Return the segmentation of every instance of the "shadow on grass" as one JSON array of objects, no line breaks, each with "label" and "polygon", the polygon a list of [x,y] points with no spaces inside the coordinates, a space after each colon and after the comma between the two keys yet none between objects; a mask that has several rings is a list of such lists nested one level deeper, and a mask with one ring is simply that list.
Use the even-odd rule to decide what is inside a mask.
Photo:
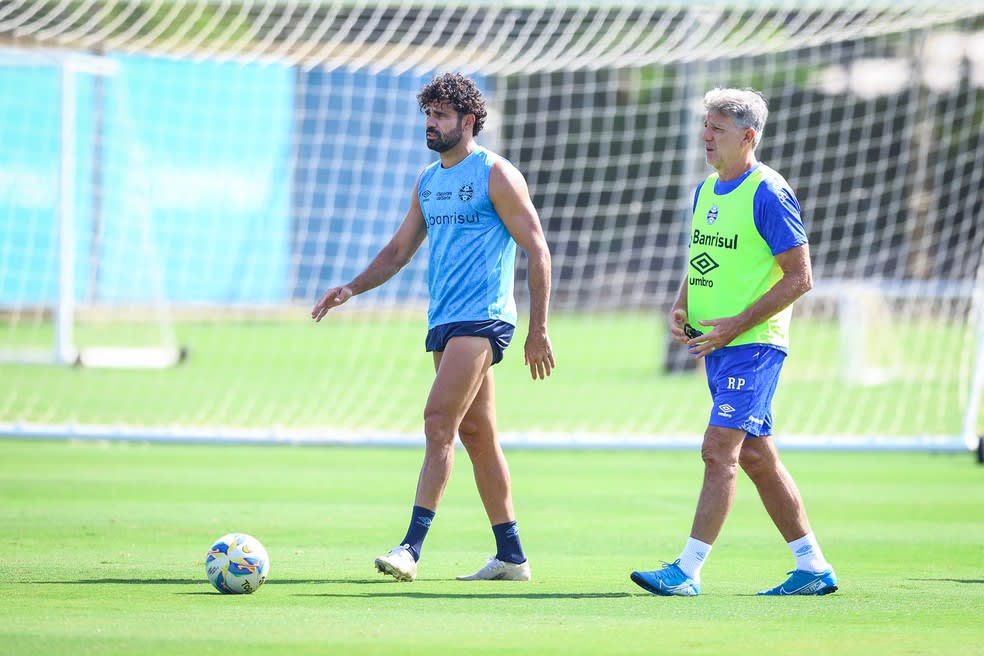
[{"label": "shadow on grass", "polygon": [[944,578],[912,578],[914,579],[907,579],[912,581],[933,582],[948,582],[966,584],[984,584],[984,579],[966,579]]},{"label": "shadow on grass", "polygon": [[[641,596],[653,596],[643,593],[612,592],[590,593],[468,592],[430,592],[410,591],[391,579],[276,579],[265,581],[264,586],[277,585],[324,584],[333,585],[374,585],[378,584],[401,587],[401,591],[385,592],[341,593],[301,593],[293,596],[308,597],[341,598],[405,598],[432,599],[440,598],[457,599],[568,599],[574,600],[585,599],[617,599]],[[166,578],[138,579],[133,578],[100,578],[59,581],[39,581],[32,584],[69,585],[182,585],[207,586],[208,590],[176,593],[183,595],[214,595],[218,594],[205,579],[191,578],[172,579]],[[442,580],[434,580],[433,583],[445,582]],[[424,585],[429,581],[421,581]]]},{"label": "shadow on grass", "polygon": [[[53,581],[42,581],[28,582],[32,584],[71,585],[97,585],[102,584],[125,585],[210,585],[204,576],[200,578],[185,578],[181,579],[163,578],[144,579],[132,578],[108,578]],[[317,584],[354,584],[358,585],[395,583],[391,580],[379,579],[274,579],[265,581],[264,585]]]},{"label": "shadow on grass", "polygon": [[369,598],[380,599],[384,598],[451,599],[569,599],[573,600],[584,599],[616,599],[643,596],[624,592],[602,593],[527,593],[519,592],[515,593],[497,592],[484,593],[470,592],[455,593],[443,592],[408,592],[371,592],[355,594],[331,593],[299,594],[294,596],[336,598]]}]

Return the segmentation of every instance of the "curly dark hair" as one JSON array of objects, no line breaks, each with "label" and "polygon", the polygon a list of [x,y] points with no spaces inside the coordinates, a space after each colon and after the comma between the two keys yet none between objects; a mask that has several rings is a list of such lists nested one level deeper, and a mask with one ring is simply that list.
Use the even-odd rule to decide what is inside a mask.
[{"label": "curly dark hair", "polygon": [[472,114],[476,117],[473,129],[473,135],[477,135],[484,126],[485,120],[488,114],[485,100],[474,81],[458,73],[446,73],[434,77],[431,82],[424,86],[417,96],[421,111],[425,111],[430,104],[437,102],[448,102],[460,115]]}]

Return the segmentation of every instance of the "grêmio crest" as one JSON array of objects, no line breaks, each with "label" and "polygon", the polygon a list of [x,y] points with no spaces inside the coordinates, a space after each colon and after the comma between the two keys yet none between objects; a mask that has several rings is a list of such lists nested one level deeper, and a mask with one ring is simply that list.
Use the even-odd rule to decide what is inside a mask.
[{"label": "gr\u00eamio crest", "polygon": [[718,217],[719,209],[717,206],[711,206],[707,213],[706,220],[709,225],[713,225],[716,221]]}]

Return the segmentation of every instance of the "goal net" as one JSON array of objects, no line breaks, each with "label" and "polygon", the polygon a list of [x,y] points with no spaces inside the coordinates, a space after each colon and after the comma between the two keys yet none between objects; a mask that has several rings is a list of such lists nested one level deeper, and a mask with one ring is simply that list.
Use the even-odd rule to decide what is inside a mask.
[{"label": "goal net", "polygon": [[[386,285],[354,299],[315,326],[308,311],[326,287],[350,281],[388,240],[404,214],[417,173],[435,157],[424,145],[415,94],[436,72],[458,71],[474,77],[490,100],[490,118],[478,141],[509,158],[526,176],[552,251],[554,289],[550,330],[559,367],[546,383],[532,383],[521,362],[528,299],[524,258],[516,265],[520,320],[514,344],[496,370],[500,430],[508,443],[620,446],[697,443],[710,411],[707,389],[693,362],[666,339],[666,314],[685,271],[689,217],[695,187],[709,172],[700,142],[703,92],[717,86],[753,87],[768,99],[771,114],[757,156],[786,177],[798,195],[809,235],[816,285],[795,307],[791,349],[775,405],[777,437],[787,445],[961,448],[977,443],[982,385],[982,170],[977,161],[984,142],[984,9],[979,2],[710,2],[482,0],[75,2],[38,1],[0,5],[0,352],[0,432],[31,435],[134,436],[145,438],[408,442],[421,439],[421,413],[434,368],[423,347],[427,295],[426,242],[412,263]],[[104,368],[29,365],[17,356],[40,350],[63,362],[114,365]]]}]

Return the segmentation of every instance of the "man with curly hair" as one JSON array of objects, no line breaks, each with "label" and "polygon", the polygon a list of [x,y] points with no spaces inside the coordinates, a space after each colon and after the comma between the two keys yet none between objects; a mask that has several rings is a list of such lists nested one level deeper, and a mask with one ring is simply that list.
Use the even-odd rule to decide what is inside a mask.
[{"label": "man with curly hair", "polygon": [[529,264],[530,318],[524,349],[532,380],[545,379],[556,365],[546,327],[551,281],[551,256],[524,177],[509,161],[475,143],[487,116],[485,101],[474,81],[457,73],[436,76],[417,96],[425,121],[427,147],[439,154],[439,159],[424,169],[413,188],[408,211],[392,238],[361,273],[344,285],[329,289],[312,309],[312,317],[319,322],[330,309],[387,281],[409,262],[425,238],[429,238],[429,301],[426,350],[432,352],[436,374],[424,410],[425,451],[409,527],[400,545],[375,560],[376,569],[401,581],[414,581],[421,549],[452,471],[457,434],[472,462],[476,484],[495,537],[497,553],[473,575],[456,577],[460,580],[530,580],[530,567],[521,544],[512,502],[509,470],[496,433],[494,385],[492,366],[500,361],[514,331],[518,315],[513,293],[514,264],[517,244],[527,252]]}]

